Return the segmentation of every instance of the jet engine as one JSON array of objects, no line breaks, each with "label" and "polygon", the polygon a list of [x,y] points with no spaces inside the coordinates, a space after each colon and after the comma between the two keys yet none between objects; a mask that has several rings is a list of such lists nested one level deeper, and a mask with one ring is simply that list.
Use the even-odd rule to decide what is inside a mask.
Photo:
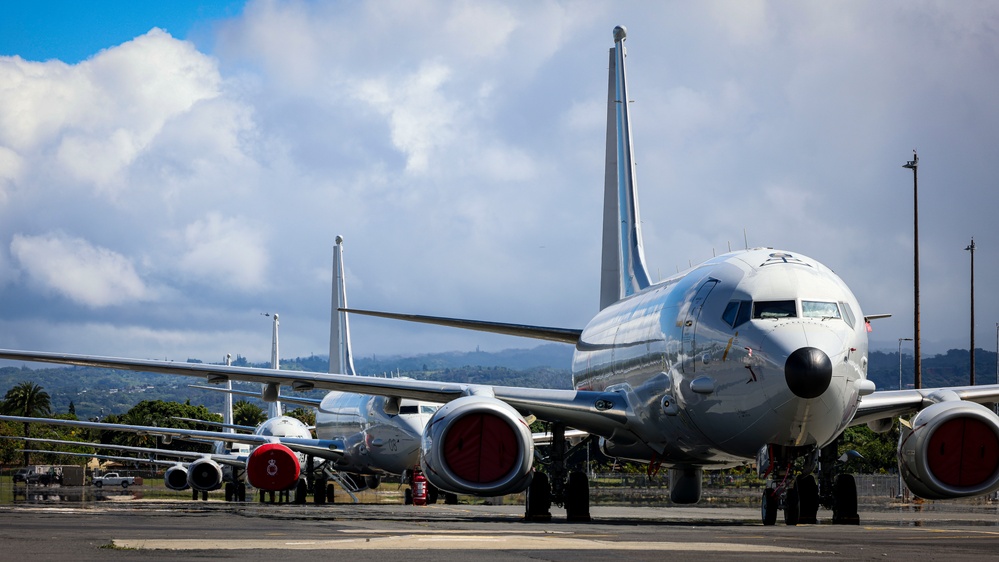
[{"label": "jet engine", "polygon": [[222,486],[223,477],[222,470],[219,464],[213,460],[208,458],[201,458],[190,463],[187,472],[187,483],[196,490],[201,491],[213,491],[218,489]]},{"label": "jet engine", "polygon": [[291,489],[298,481],[301,474],[301,465],[297,455],[286,446],[279,443],[268,443],[258,447],[252,451],[247,460],[246,473],[248,482],[255,488],[264,490],[277,491]]},{"label": "jet engine", "polygon": [[946,499],[985,494],[999,489],[999,418],[989,409],[979,404],[960,400],[949,400],[933,404],[919,412],[909,423],[902,425],[898,453],[900,470],[909,489],[917,496],[928,499]]},{"label": "jet engine", "polygon": [[525,490],[531,483],[534,444],[529,426],[516,410],[502,401],[487,396],[465,396],[444,404],[430,419],[424,431],[422,442],[422,468],[427,479],[437,488],[451,492],[488,496],[504,495]]},{"label": "jet engine", "polygon": [[188,481],[188,470],[183,466],[177,465],[169,468],[165,471],[164,480],[165,485],[168,489],[180,491],[188,489],[190,485]]}]

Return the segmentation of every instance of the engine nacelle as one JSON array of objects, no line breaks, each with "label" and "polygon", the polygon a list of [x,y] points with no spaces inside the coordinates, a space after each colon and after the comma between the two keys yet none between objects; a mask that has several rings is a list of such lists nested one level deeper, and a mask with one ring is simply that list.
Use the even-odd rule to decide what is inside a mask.
[{"label": "engine nacelle", "polygon": [[451,492],[484,496],[493,496],[517,493],[526,489],[531,483],[534,445],[530,428],[521,415],[509,405],[492,397],[480,396],[465,396],[447,403],[432,416],[425,429],[422,441],[422,468],[427,479],[439,489]]},{"label": "engine nacelle", "polygon": [[191,488],[200,491],[213,491],[219,489],[223,481],[223,476],[221,466],[213,460],[208,458],[202,458],[194,461],[189,465],[187,472],[187,482]]},{"label": "engine nacelle", "polygon": [[188,489],[190,485],[188,481],[188,470],[183,466],[177,465],[169,468],[165,471],[164,478],[164,483],[167,488],[171,490],[180,491]]},{"label": "engine nacelle", "polygon": [[298,456],[286,446],[278,443],[268,443],[258,447],[252,451],[247,460],[246,469],[247,480],[254,488],[271,491],[287,490],[297,484],[301,474],[301,466]]},{"label": "engine nacelle", "polygon": [[989,409],[979,404],[960,400],[950,400],[933,404],[919,412],[910,422],[910,427],[902,426],[898,451],[900,471],[907,485],[914,494],[925,499],[946,499],[986,494],[999,489],[999,418]]}]

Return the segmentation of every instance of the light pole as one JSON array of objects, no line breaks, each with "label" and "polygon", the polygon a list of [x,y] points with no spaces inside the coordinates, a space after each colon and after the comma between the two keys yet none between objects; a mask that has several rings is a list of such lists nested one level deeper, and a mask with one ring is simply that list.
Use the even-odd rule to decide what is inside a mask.
[{"label": "light pole", "polygon": [[973,237],[970,244],[964,249],[970,252],[971,260],[970,302],[970,385],[975,386],[975,331],[974,282],[974,261],[975,243]]},{"label": "light pole", "polygon": [[[902,366],[901,345],[903,341],[913,341],[913,338],[898,338],[898,347],[899,369],[899,382],[898,389],[902,391]],[[997,334],[999,334],[999,328],[997,328]],[[996,325],[999,327],[999,324]]]},{"label": "light pole", "polygon": [[918,209],[918,155],[914,149],[912,160],[908,162],[902,167],[913,170],[914,202],[914,316],[914,350],[915,360],[914,387],[917,389],[921,388],[921,351],[920,328],[919,267]]}]

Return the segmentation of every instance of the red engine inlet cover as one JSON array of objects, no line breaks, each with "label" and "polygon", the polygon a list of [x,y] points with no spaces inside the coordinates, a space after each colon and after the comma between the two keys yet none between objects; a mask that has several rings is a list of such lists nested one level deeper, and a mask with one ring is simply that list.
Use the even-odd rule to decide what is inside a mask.
[{"label": "red engine inlet cover", "polygon": [[443,447],[446,462],[455,475],[469,482],[478,483],[493,483],[511,472],[516,462],[520,450],[514,430],[502,418],[489,413],[483,412],[466,415],[455,422],[448,430]]},{"label": "red engine inlet cover", "polygon": [[247,462],[247,480],[254,488],[271,491],[277,491],[289,489],[299,481],[301,468],[297,456],[287,447],[278,443],[269,443],[256,448],[250,455]]}]

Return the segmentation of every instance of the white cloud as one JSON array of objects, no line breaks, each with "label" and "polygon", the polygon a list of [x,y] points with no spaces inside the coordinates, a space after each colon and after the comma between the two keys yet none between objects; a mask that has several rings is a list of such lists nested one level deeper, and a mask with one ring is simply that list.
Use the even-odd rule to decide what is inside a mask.
[{"label": "white cloud", "polygon": [[242,291],[260,290],[264,286],[268,260],[261,233],[242,218],[226,218],[216,213],[210,213],[205,217],[186,226],[182,235],[186,249],[179,262],[180,268],[188,277],[203,283],[209,283]]},{"label": "white cloud", "polygon": [[33,281],[77,303],[94,308],[131,303],[148,299],[152,296],[128,258],[105,248],[95,246],[82,239],[70,237],[62,233],[54,232],[39,236],[15,235],[10,245],[11,254]]},{"label": "white cloud", "polygon": [[16,57],[0,57],[0,88],[0,143],[24,155],[54,151],[56,163],[76,182],[113,193],[125,187],[122,175],[124,168],[136,159],[170,119],[187,111],[197,102],[219,95],[220,78],[214,61],[196,50],[192,44],[176,40],[162,30],[155,29],[123,45],[102,52],[72,67],[58,61],[29,62]]}]

